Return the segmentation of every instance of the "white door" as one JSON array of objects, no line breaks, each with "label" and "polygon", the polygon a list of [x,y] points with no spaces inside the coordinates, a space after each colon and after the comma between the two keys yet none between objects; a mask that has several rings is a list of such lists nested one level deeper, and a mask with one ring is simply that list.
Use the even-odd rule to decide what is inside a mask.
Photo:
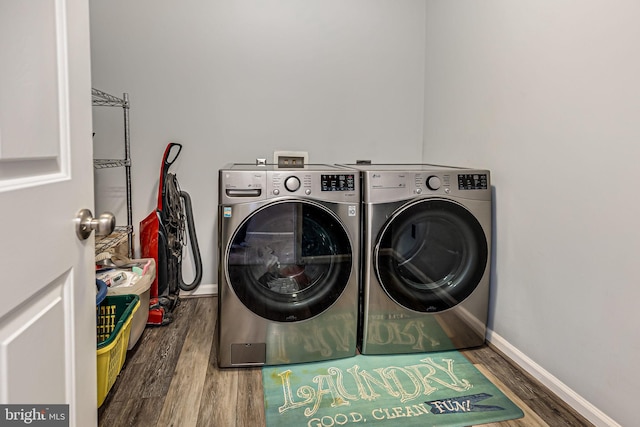
[{"label": "white door", "polygon": [[81,208],[93,209],[92,126],[88,0],[0,0],[0,404],[69,404],[70,426],[92,426],[97,424],[95,316],[95,286],[93,249],[94,237],[81,241],[76,237],[74,218]]}]

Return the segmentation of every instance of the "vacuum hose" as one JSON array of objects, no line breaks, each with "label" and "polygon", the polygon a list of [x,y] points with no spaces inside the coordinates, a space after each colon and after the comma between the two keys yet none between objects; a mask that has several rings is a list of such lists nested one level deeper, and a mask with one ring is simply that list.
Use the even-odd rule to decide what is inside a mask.
[{"label": "vacuum hose", "polygon": [[[196,235],[190,195],[179,189],[176,175],[168,172],[166,182],[166,190],[163,214],[167,238],[167,246],[169,250],[167,263],[169,267],[169,288],[171,292],[177,291],[176,284],[181,290],[188,291],[194,290],[200,283],[202,278],[202,263]],[[182,249],[186,246],[187,230],[196,270],[195,279],[190,283],[185,283],[182,274]]]},{"label": "vacuum hose", "polygon": [[186,220],[191,249],[194,257],[194,261],[196,269],[196,274],[194,280],[189,284],[184,283],[181,266],[181,259],[179,263],[179,286],[181,290],[190,291],[196,288],[200,283],[202,279],[202,264],[195,228],[193,217],[191,201],[189,194],[184,191],[180,191],[180,196],[184,203],[186,215]]}]

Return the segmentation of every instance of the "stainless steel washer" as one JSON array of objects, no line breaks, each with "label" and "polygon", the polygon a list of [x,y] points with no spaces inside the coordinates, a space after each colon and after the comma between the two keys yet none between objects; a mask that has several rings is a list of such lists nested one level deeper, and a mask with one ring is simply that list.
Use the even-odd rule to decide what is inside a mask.
[{"label": "stainless steel washer", "polygon": [[330,165],[307,165],[299,169],[281,169],[273,165],[230,164],[219,171],[219,228],[220,260],[219,277],[218,362],[221,367],[285,364],[324,360],[353,356],[356,352],[358,305],[358,252],[360,217],[360,185],[359,172]]},{"label": "stainless steel washer", "polygon": [[478,346],[485,342],[489,296],[492,202],[489,171],[454,167],[421,164],[387,165],[356,164],[343,166],[362,172],[362,208],[363,222],[361,255],[362,263],[361,353],[366,354],[380,354],[426,352]]}]

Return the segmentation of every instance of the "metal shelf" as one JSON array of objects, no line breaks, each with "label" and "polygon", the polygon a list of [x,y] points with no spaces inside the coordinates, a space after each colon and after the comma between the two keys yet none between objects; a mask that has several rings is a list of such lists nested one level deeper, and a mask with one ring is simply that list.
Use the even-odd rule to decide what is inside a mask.
[{"label": "metal shelf", "polygon": [[130,166],[131,162],[125,159],[94,159],[94,169],[112,168]]},{"label": "metal shelf", "polygon": [[92,104],[95,106],[114,106],[126,108],[129,108],[129,103],[125,93],[125,95],[123,98],[119,98],[94,88],[92,88]]},{"label": "metal shelf", "polygon": [[[133,259],[133,230],[132,207],[131,182],[131,161],[130,148],[129,99],[127,93],[123,93],[123,97],[119,98],[94,88],[92,88],[92,106],[113,106],[123,108],[124,122],[124,148],[125,154],[124,159],[94,159],[94,169],[100,169],[120,167],[125,167],[126,191],[127,225],[124,227],[116,227],[117,230],[124,231],[124,235],[128,240],[128,257]],[[98,240],[96,240],[96,253],[98,253]],[[120,242],[112,246],[117,246]],[[104,252],[103,248],[100,252]]]},{"label": "metal shelf", "polygon": [[129,227],[125,226],[117,226],[114,231],[114,232],[107,236],[96,237],[95,244],[95,253],[96,255],[110,250],[115,248],[129,239],[129,233],[132,233],[133,229]]}]

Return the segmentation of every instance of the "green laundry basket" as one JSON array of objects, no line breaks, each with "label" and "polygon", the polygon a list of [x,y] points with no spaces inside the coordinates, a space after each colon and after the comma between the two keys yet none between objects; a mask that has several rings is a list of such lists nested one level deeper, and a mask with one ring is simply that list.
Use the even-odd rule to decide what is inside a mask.
[{"label": "green laundry basket", "polygon": [[98,397],[98,407],[101,406],[114,383],[126,359],[126,355],[131,329],[131,322],[134,314],[140,306],[139,295],[122,295],[106,296],[102,302],[97,307],[97,375]]}]

